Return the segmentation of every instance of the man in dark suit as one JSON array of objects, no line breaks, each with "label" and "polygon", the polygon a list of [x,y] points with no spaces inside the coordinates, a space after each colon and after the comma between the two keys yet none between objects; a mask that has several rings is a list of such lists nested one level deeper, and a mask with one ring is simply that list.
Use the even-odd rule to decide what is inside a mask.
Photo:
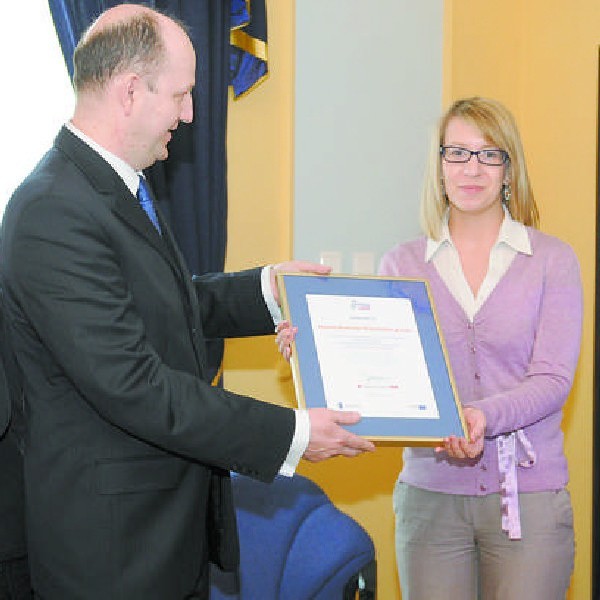
[{"label": "man in dark suit", "polygon": [[16,380],[8,382],[7,373],[13,365],[11,361],[10,350],[3,328],[3,316],[0,291],[0,468],[0,600],[24,600],[33,598],[29,577],[24,522],[23,459],[19,449],[16,431],[18,427],[17,415],[12,419],[11,399],[17,392],[19,386]]},{"label": "man in dark suit", "polygon": [[[11,340],[24,378],[27,425],[25,443],[26,516],[33,590],[44,600],[173,600],[208,597],[207,567],[209,559],[231,569],[236,563],[237,538],[227,472],[234,470],[268,482],[279,472],[292,474],[301,455],[314,462],[336,455],[354,456],[374,446],[340,426],[358,421],[359,416],[320,409],[306,412],[289,410],[209,386],[205,374],[205,338],[273,333],[273,321],[264,298],[276,293],[269,268],[191,278],[166,223],[159,216],[156,227],[136,199],[140,171],[168,155],[167,145],[179,121],[191,122],[195,59],[191,42],[180,25],[154,11],[136,5],[121,5],[104,13],[78,43],[74,58],[77,101],[73,119],[60,131],[53,147],[11,198],[4,215],[1,257]],[[314,265],[290,262],[273,269],[313,269]]]}]

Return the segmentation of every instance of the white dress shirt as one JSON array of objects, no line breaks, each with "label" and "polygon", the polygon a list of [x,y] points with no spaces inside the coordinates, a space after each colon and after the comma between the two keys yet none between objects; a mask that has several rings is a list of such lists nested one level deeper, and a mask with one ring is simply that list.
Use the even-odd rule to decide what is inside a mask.
[{"label": "white dress shirt", "polygon": [[481,306],[489,296],[511,264],[518,252],[531,255],[532,251],[529,238],[524,225],[512,219],[507,209],[504,207],[504,217],[497,240],[490,253],[488,270],[480,288],[475,296],[472,291],[463,272],[458,252],[451,239],[448,227],[448,214],[442,229],[441,239],[437,241],[428,238],[425,261],[432,261],[439,275],[471,321]]}]

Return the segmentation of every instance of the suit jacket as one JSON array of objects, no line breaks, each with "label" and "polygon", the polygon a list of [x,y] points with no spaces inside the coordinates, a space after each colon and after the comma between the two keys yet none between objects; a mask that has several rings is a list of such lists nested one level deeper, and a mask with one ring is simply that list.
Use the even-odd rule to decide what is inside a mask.
[{"label": "suit jacket", "polygon": [[0,349],[1,353],[0,358],[0,438],[2,438],[8,428],[11,415],[11,404],[8,385],[4,365],[4,355],[5,357],[4,347],[6,339],[4,329],[4,322],[2,304],[2,293],[0,287]]},{"label": "suit jacket", "polygon": [[[11,414],[11,406],[6,377],[3,364],[0,360],[0,440],[4,435],[9,425]],[[0,336],[2,332],[0,328]]]},{"label": "suit jacket", "polygon": [[12,430],[7,429],[0,439],[0,562],[22,557],[27,554],[24,524],[23,459],[19,447],[18,441]]},{"label": "suit jacket", "polygon": [[[2,270],[12,342],[25,379],[26,438],[24,443],[29,551],[34,590],[44,599],[178,600],[191,592],[204,571],[209,553],[209,531],[216,541],[223,535],[237,543],[225,527],[233,523],[233,511],[222,475],[232,469],[268,482],[275,476],[289,449],[294,429],[293,412],[213,387],[205,380],[205,339],[272,333],[272,323],[260,290],[260,270],[191,277],[164,221],[161,238],[121,179],[98,154],[63,127],[53,147],[14,194],[5,211],[2,238]],[[210,499],[211,480],[217,494]]]},{"label": "suit jacket", "polygon": [[[0,299],[0,348],[1,352],[0,361],[0,561],[10,560],[26,555],[26,546],[24,526],[23,458],[20,452],[17,435],[19,420],[16,413],[11,426],[12,406],[12,400],[18,400],[18,384],[14,379],[10,383],[7,375],[12,365],[9,344],[3,328],[3,313]],[[14,389],[14,399],[12,393]]]}]

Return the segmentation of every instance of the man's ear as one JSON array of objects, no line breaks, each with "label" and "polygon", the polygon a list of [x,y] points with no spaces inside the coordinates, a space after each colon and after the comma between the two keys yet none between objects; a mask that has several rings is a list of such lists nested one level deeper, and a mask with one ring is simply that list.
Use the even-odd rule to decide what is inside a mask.
[{"label": "man's ear", "polygon": [[126,116],[130,115],[133,109],[134,103],[136,102],[142,83],[142,79],[135,73],[129,72],[119,75],[116,82],[117,88],[117,93],[119,102]]}]

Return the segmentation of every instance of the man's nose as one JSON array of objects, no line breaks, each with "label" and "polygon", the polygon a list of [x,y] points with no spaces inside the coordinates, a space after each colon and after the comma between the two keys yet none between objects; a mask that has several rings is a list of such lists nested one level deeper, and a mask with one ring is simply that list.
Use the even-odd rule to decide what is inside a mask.
[{"label": "man's nose", "polygon": [[180,116],[180,120],[186,123],[191,123],[193,119],[193,104],[192,95],[188,94],[184,99],[182,106],[181,114]]}]

